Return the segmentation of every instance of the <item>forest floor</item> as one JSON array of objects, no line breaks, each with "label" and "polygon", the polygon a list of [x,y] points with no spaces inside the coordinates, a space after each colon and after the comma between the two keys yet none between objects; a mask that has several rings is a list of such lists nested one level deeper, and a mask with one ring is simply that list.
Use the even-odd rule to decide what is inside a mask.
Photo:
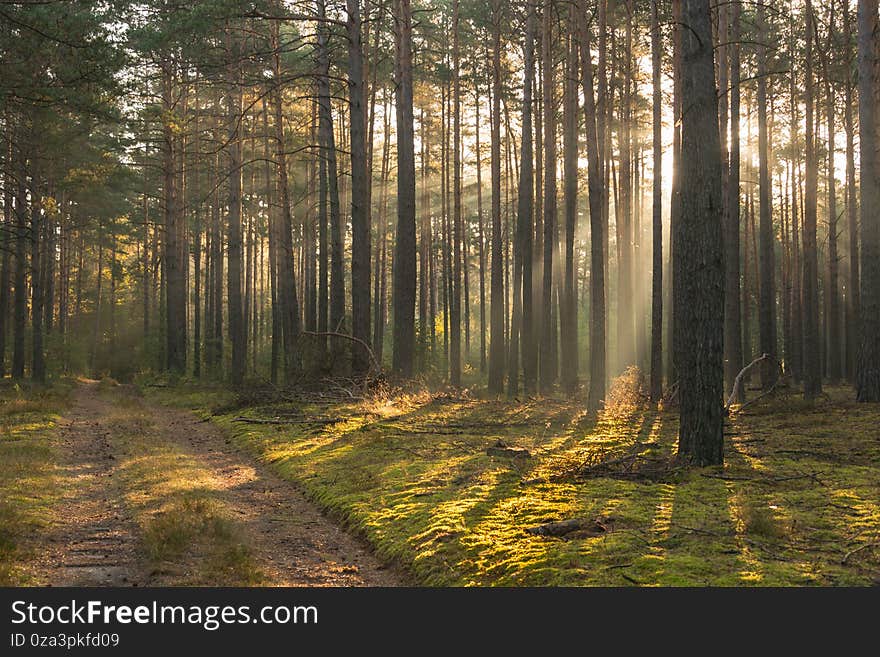
[{"label": "forest floor", "polygon": [[307,585],[318,586],[397,585],[401,575],[385,567],[363,544],[326,517],[293,486],[230,445],[222,430],[183,411],[159,407],[143,399],[136,387],[82,380],[42,390],[5,386],[0,393],[0,583],[38,585]]},{"label": "forest floor", "polygon": [[854,403],[850,389],[834,388],[812,405],[786,389],[732,415],[726,426],[725,467],[686,470],[674,461],[677,421],[675,410],[654,408],[623,392],[597,417],[585,413],[581,402],[558,398],[498,400],[467,392],[386,391],[346,400],[321,393],[294,396],[268,391],[236,395],[220,388],[144,386],[151,401],[192,409],[222,428],[237,446],[248,451],[371,544],[379,556],[406,569],[418,583],[433,585],[868,585],[880,583],[880,406]]}]

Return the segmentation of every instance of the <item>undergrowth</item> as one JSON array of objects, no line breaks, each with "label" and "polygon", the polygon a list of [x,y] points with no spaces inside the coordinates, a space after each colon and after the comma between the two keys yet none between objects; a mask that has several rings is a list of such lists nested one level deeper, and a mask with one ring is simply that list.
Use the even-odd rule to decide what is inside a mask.
[{"label": "undergrowth", "polygon": [[56,468],[57,462],[57,438],[54,431],[61,412],[65,408],[72,383],[66,380],[56,380],[46,387],[3,380],[0,384],[0,586],[29,584],[34,576],[27,566],[33,551],[33,540],[52,520],[60,493]]}]

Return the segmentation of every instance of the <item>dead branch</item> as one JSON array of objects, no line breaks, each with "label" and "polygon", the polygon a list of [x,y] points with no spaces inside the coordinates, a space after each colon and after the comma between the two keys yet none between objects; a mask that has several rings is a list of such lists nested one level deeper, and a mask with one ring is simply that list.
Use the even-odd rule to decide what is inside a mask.
[{"label": "dead branch", "polygon": [[842,564],[846,564],[851,557],[856,554],[864,550],[874,548],[880,547],[880,541],[874,541],[876,542],[867,543],[847,552],[843,559],[841,561]]},{"label": "dead branch", "polygon": [[729,413],[730,408],[738,396],[739,391],[741,387],[743,379],[746,373],[759,363],[769,358],[769,354],[765,353],[755,359],[747,365],[739,372],[735,378],[731,394],[725,406],[725,413]]},{"label": "dead branch", "polygon": [[338,418],[317,418],[296,420],[275,418],[259,418],[237,417],[232,419],[233,422],[237,422],[250,424],[271,425],[290,425],[313,424],[335,424],[342,420]]}]

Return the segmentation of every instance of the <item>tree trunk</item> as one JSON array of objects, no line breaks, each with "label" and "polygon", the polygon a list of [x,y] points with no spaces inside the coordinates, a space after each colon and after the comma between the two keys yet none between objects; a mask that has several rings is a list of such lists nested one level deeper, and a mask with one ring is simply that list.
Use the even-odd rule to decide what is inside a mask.
[{"label": "tree trunk", "polygon": [[[352,240],[351,245],[352,335],[366,344],[370,343],[371,292],[370,288],[371,224],[369,201],[366,116],[366,105],[360,0],[346,0],[347,20],[349,76],[349,118],[352,182],[351,203]],[[371,366],[370,353],[354,344],[352,351],[352,368],[354,372],[364,372]]]},{"label": "tree trunk", "polygon": [[553,256],[555,248],[557,202],[557,164],[554,92],[554,72],[552,47],[553,39],[553,8],[551,3],[544,7],[542,38],[542,61],[543,73],[542,86],[544,121],[544,156],[543,251],[542,286],[540,311],[541,315],[539,339],[540,348],[539,361],[539,388],[542,393],[548,393],[557,379],[557,364],[553,352],[553,332],[556,328],[553,319]]},{"label": "tree trunk", "polygon": [[567,72],[564,82],[564,131],[563,135],[564,161],[564,191],[565,237],[563,301],[560,307],[561,330],[560,335],[561,357],[561,369],[560,376],[564,389],[572,394],[578,385],[577,314],[574,248],[578,209],[578,83],[578,47],[575,39],[577,15],[576,5],[570,5],[569,23],[571,30],[568,38]]},{"label": "tree trunk", "polygon": [[504,334],[505,330],[503,248],[501,214],[501,143],[500,128],[502,75],[501,66],[501,26],[503,5],[501,0],[492,0],[492,100],[491,123],[491,206],[492,226],[490,304],[490,320],[491,340],[489,354],[489,366],[488,385],[489,391],[498,394],[503,393],[505,346]]},{"label": "tree trunk", "polygon": [[[847,223],[849,246],[849,268],[847,284],[847,300],[845,314],[845,328],[846,351],[845,365],[847,380],[854,384],[856,380],[856,364],[858,349],[859,323],[859,237],[858,196],[856,180],[853,104],[853,92],[855,84],[852,73],[845,79],[845,102],[844,121],[846,137],[846,159]],[[844,0],[843,6],[844,14],[844,42],[849,45],[852,41],[851,13],[849,0]],[[854,67],[852,48],[846,47],[846,70],[852,72]]]},{"label": "tree trunk", "polygon": [[877,158],[878,138],[878,117],[877,106],[880,101],[880,81],[878,77],[878,9],[878,0],[858,0],[859,99],[861,184],[860,323],[860,346],[858,360],[856,391],[858,402],[880,402],[880,165]]},{"label": "tree trunk", "polygon": [[723,317],[724,277],[722,243],[721,160],[709,0],[684,0],[683,23],[689,27],[682,35],[682,93],[689,105],[682,117],[681,217],[677,229],[680,248],[675,254],[681,276],[681,283],[676,303],[679,353],[680,405],[679,455],[697,466],[721,464],[723,460]]},{"label": "tree trunk", "polygon": [[777,354],[776,319],[775,260],[774,248],[775,238],[772,219],[770,170],[767,116],[767,85],[766,42],[769,38],[763,5],[759,5],[757,14],[759,46],[757,56],[757,92],[759,147],[759,183],[760,211],[759,234],[760,251],[759,260],[760,279],[759,284],[759,324],[760,352],[768,356],[761,364],[761,383],[764,391],[769,391],[775,384],[779,368]]},{"label": "tree trunk", "polygon": [[521,161],[518,192],[517,237],[518,241],[521,278],[520,294],[521,316],[520,334],[524,390],[527,395],[534,394],[536,385],[538,356],[534,332],[533,285],[533,252],[534,174],[533,165],[534,153],[533,138],[532,93],[535,75],[535,41],[537,29],[537,10],[533,0],[527,0],[527,13],[524,52],[524,64]]},{"label": "tree trunk", "polygon": [[410,0],[394,0],[396,111],[398,164],[398,218],[393,269],[394,273],[393,300],[394,307],[393,348],[393,370],[402,377],[411,377],[413,373],[415,337],[416,252],[415,191],[415,172],[412,59],[412,12]]},{"label": "tree trunk", "polygon": [[168,58],[162,63],[162,100],[165,120],[163,126],[163,155],[164,235],[164,256],[165,312],[166,366],[169,371],[179,374],[186,372],[186,284],[182,234],[185,227],[179,205],[178,155],[177,151],[179,138],[175,128],[177,101],[175,93],[176,63]]},{"label": "tree trunk", "polygon": [[227,26],[227,43],[230,56],[229,87],[226,100],[227,108],[228,169],[229,177],[227,228],[227,289],[229,334],[231,342],[231,360],[230,379],[233,386],[240,386],[244,379],[246,363],[246,348],[242,291],[242,147],[239,129],[242,112],[242,91],[241,70],[239,61],[240,51],[237,40]]},{"label": "tree trunk", "polygon": [[650,394],[652,400],[658,401],[662,395],[662,331],[663,309],[663,271],[662,220],[662,133],[661,42],[658,0],[651,0],[651,39],[652,61],[653,108],[653,184],[652,215],[652,286]]},{"label": "tree trunk", "polygon": [[[335,332],[344,332],[345,304],[344,296],[343,245],[342,221],[340,214],[340,200],[335,137],[332,114],[329,77],[329,28],[322,22],[318,28],[318,77],[319,121],[320,125],[322,156],[325,167],[329,205],[330,259],[329,281],[330,285],[329,302],[329,321],[328,330]],[[334,364],[339,362],[343,341],[335,340],[330,343]],[[318,0],[318,14],[320,22],[325,20],[325,0]]]},{"label": "tree trunk", "polygon": [[804,397],[809,401],[815,399],[822,391],[819,328],[817,229],[817,199],[818,171],[815,138],[814,111],[815,94],[812,62],[813,54],[813,17],[812,0],[806,0],[806,62],[805,96],[806,118],[806,177],[805,184],[803,246],[804,257],[803,266],[803,315],[804,337]]},{"label": "tree trunk", "polygon": [[31,220],[30,232],[31,236],[31,303],[32,325],[32,365],[31,376],[33,380],[41,383],[45,382],[46,375],[45,362],[45,356],[43,348],[43,280],[41,262],[43,242],[42,237],[42,196],[39,189],[40,179],[33,157],[32,161],[30,198]]},{"label": "tree trunk", "polygon": [[280,237],[276,246],[276,263],[278,282],[278,301],[281,318],[281,330],[283,338],[284,356],[283,360],[285,376],[288,383],[294,382],[300,370],[299,355],[300,314],[297,291],[292,238],[293,229],[283,117],[281,56],[279,50],[277,21],[273,23],[274,71],[275,81],[272,92],[272,99],[274,107],[274,124],[277,150],[276,157],[278,173],[278,186],[280,206],[280,224],[277,229]]}]

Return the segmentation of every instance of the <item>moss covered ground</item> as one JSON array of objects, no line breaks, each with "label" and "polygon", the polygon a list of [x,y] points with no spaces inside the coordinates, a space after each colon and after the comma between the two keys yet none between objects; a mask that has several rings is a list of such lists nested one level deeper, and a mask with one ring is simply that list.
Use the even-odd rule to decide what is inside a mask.
[{"label": "moss covered ground", "polygon": [[58,448],[56,426],[61,414],[67,405],[72,381],[60,380],[46,387],[13,382],[7,379],[0,382],[0,586],[29,584],[32,576],[27,567],[33,550],[32,537],[51,522],[61,492],[57,469]]},{"label": "moss covered ground", "polygon": [[[623,398],[595,417],[586,414],[581,401],[552,398],[506,401],[465,393],[396,392],[372,395],[362,400],[285,401],[283,397],[253,395],[242,401],[220,388],[145,388],[153,399],[197,410],[224,428],[236,443],[300,486],[312,500],[366,538],[380,556],[405,566],[419,583],[430,585],[716,585],[720,586],[867,585],[880,581],[880,406],[853,403],[851,391],[839,387],[811,406],[784,392],[732,415],[726,429],[725,467],[687,470],[675,467],[647,469],[642,477],[637,467],[596,474],[601,463],[674,463],[677,420],[675,413]],[[548,538],[525,531],[532,526],[571,519],[589,519],[592,529]],[[500,443],[529,450],[530,458],[488,455],[487,448]]]}]

